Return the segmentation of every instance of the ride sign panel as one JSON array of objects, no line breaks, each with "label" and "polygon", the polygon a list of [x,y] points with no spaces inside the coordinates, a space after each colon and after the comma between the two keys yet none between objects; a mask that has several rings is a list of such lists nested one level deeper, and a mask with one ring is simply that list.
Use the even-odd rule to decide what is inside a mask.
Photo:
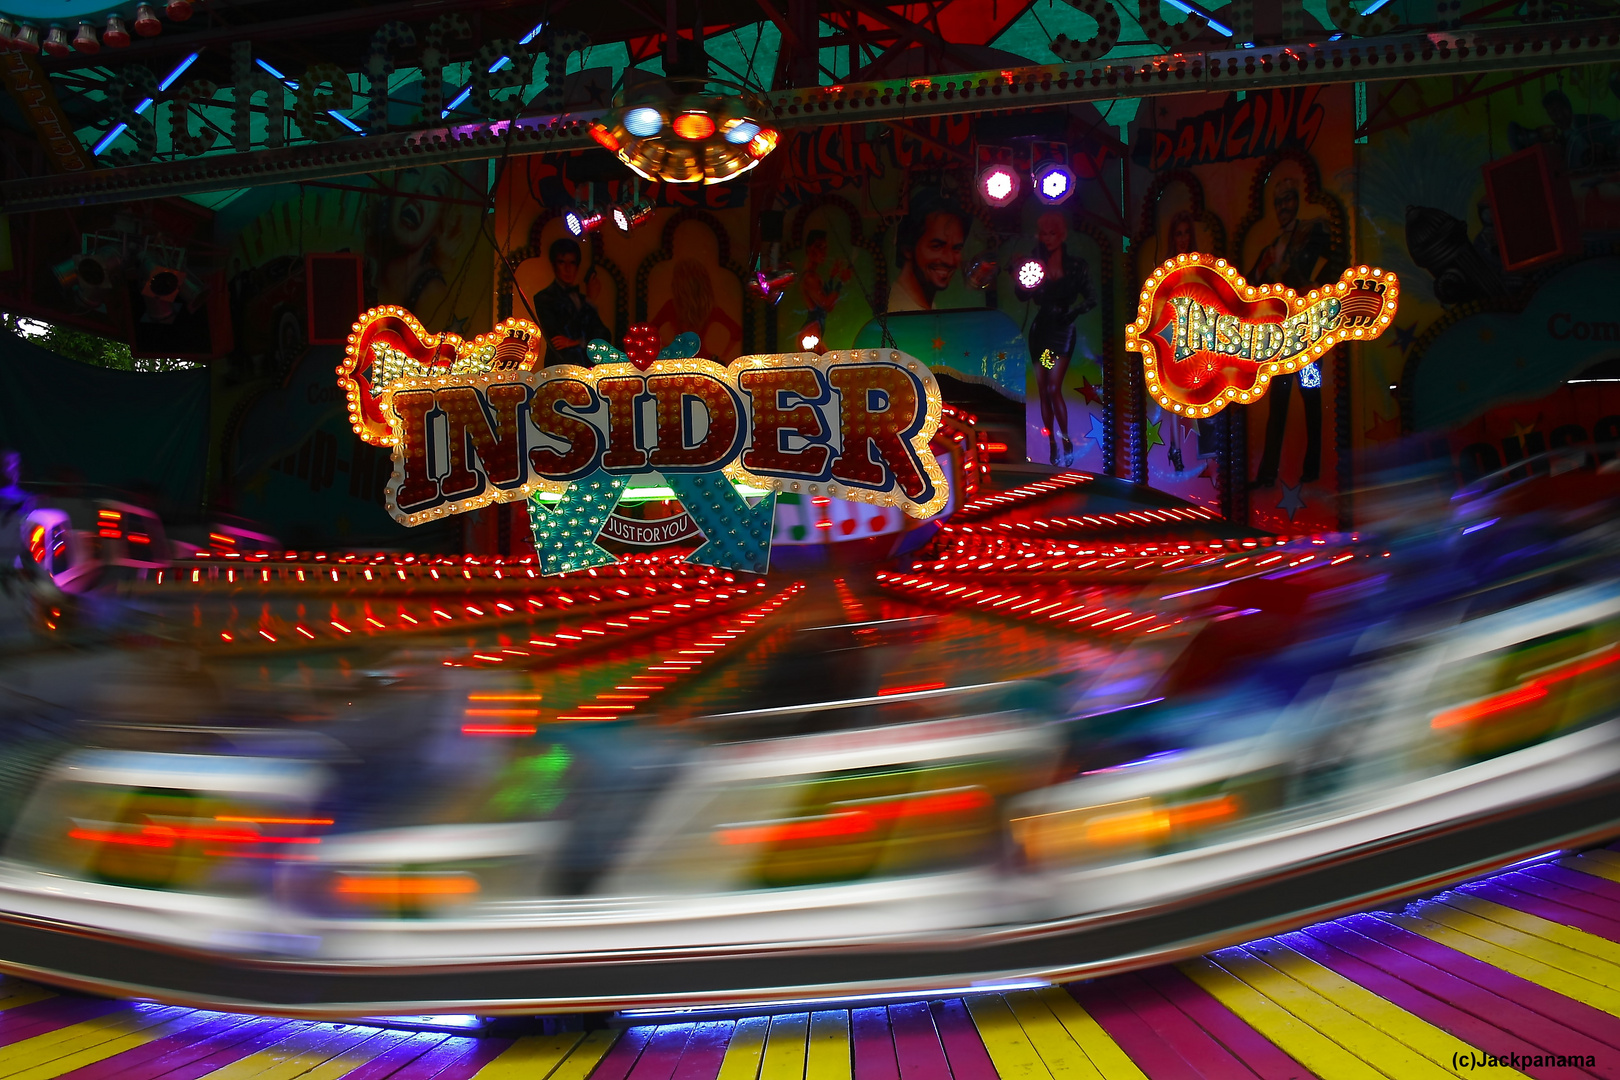
[{"label": "ride sign panel", "polygon": [[1309,367],[1341,341],[1376,339],[1391,323],[1397,309],[1398,285],[1396,274],[1364,265],[1347,268],[1339,279],[1304,293],[1280,284],[1250,285],[1226,259],[1193,252],[1165,261],[1143,285],[1136,320],[1126,326],[1126,350],[1142,353],[1147,390],[1163,408],[1192,417],[1209,417],[1231,403],[1246,404],[1263,398],[1272,379]]},{"label": "ride sign panel", "polygon": [[[602,341],[588,346],[594,367],[560,365],[537,370],[539,330],[523,320],[510,319],[469,343],[452,334],[429,334],[404,308],[384,307],[367,312],[355,325],[339,373],[355,431],[363,440],[393,449],[394,472],[387,489],[386,508],[402,524],[413,525],[494,503],[530,499],[537,549],[547,574],[614,561],[593,543],[633,476],[657,472],[674,491],[706,540],[691,560],[761,572],[767,567],[775,492],[792,491],[900,508],[917,518],[931,517],[947,504],[946,480],[928,445],[941,420],[939,388],[926,364],[893,349],[747,356],[726,365],[695,357],[696,337],[687,334],[653,358],[630,359]],[[769,494],[751,507],[732,485],[745,484]]]}]

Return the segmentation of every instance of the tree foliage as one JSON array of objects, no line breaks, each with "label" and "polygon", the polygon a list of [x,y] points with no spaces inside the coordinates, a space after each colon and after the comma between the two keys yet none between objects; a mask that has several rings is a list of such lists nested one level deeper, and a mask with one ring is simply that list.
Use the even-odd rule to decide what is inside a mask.
[{"label": "tree foliage", "polygon": [[128,344],[78,329],[45,322],[0,311],[0,328],[59,355],[79,362],[117,370],[148,372],[164,372],[190,369],[200,365],[195,362],[175,359],[134,357]]}]

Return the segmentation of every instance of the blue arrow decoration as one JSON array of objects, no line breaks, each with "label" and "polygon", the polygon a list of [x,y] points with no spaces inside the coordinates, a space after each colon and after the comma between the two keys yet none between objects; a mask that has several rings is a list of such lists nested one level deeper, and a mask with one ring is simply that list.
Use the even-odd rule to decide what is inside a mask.
[{"label": "blue arrow decoration", "polygon": [[686,562],[762,574],[768,573],[776,493],[772,491],[751,508],[727,477],[718,473],[666,474],[665,479],[707,539],[687,557]]},{"label": "blue arrow decoration", "polygon": [[626,476],[612,476],[599,469],[583,479],[569,486],[560,502],[553,508],[541,502],[537,493],[529,499],[529,513],[535,548],[543,575],[548,576],[617,562],[616,557],[593,542],[614,509],[630,478]]}]

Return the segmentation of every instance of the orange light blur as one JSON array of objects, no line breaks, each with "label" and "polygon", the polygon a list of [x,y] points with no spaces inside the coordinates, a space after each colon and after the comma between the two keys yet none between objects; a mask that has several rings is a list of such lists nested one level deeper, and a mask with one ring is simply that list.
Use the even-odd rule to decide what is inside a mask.
[{"label": "orange light blur", "polygon": [[678,115],[672,123],[672,128],[677,137],[691,141],[702,141],[713,135],[716,129],[713,119],[704,112],[689,112]]},{"label": "orange light blur", "polygon": [[317,826],[329,826],[334,824],[334,819],[325,818],[250,817],[246,816],[216,815],[215,820],[222,822],[261,824],[294,825]]},{"label": "orange light blur", "polygon": [[1549,669],[1529,682],[1514,688],[1437,714],[1431,722],[1431,727],[1436,730],[1460,726],[1488,718],[1543,699],[1553,687],[1620,661],[1620,644],[1615,644]]},{"label": "orange light blur", "polygon": [[472,896],[480,891],[479,883],[470,874],[398,877],[390,875],[368,876],[346,876],[339,878],[333,890],[340,896],[363,898],[380,898]]},{"label": "orange light blur", "polygon": [[542,700],[542,694],[531,694],[513,693],[507,694],[485,693],[469,693],[467,700],[471,702],[510,702],[529,701],[538,702]]},{"label": "orange light blur", "polygon": [[608,128],[598,123],[593,123],[589,129],[589,133],[595,141],[610,152],[617,154],[621,149],[618,140]]}]

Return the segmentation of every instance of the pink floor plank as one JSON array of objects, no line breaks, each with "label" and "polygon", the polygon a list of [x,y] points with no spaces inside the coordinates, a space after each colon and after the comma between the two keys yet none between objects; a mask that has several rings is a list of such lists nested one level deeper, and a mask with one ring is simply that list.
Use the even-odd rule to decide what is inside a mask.
[{"label": "pink floor plank", "polygon": [[1620,1019],[1478,960],[1461,952],[1387,922],[1373,915],[1357,915],[1340,920],[1341,924],[1368,938],[1390,946],[1430,965],[1480,986],[1544,1017],[1580,1032],[1609,1047],[1608,1056],[1613,1057],[1620,1048]]},{"label": "pink floor plank", "polygon": [[931,1013],[954,1080],[999,1080],[998,1074],[978,1032],[961,999],[931,1002]]},{"label": "pink floor plank", "polygon": [[1224,1047],[1190,1017],[1177,1008],[1135,974],[1119,977],[1110,987],[1123,1003],[1139,1016],[1184,1059],[1210,1080],[1257,1080],[1256,1073]]},{"label": "pink floor plank", "polygon": [[939,1039],[928,1004],[923,1001],[888,1007],[897,1060],[902,1080],[940,1080],[951,1075],[949,1066]]},{"label": "pink floor plank", "polygon": [[1422,990],[1505,1031],[1524,1042],[1566,1053],[1590,1054],[1597,1058],[1599,1075],[1620,1074],[1612,1047],[1493,990],[1359,932],[1337,922],[1309,928],[1303,933]]},{"label": "pink floor plank", "polygon": [[1171,966],[1145,970],[1137,975],[1141,980],[1196,1023],[1263,1080],[1315,1080],[1314,1074],[1290,1057],[1183,973]]},{"label": "pink floor plank", "polygon": [[628,1028],[620,1036],[591,1074],[591,1080],[626,1080],[657,1028],[651,1025]]},{"label": "pink floor plank", "polygon": [[[1530,1042],[1507,1031],[1486,1019],[1457,1007],[1440,996],[1413,985],[1319,939],[1302,933],[1284,934],[1279,940],[1317,962],[1432,1025],[1487,1053],[1504,1057],[1515,1053],[1568,1052],[1558,1045],[1546,1046]],[[1593,1075],[1582,1070],[1564,1067],[1545,1068],[1524,1067],[1526,1075],[1546,1080],[1565,1080]]]},{"label": "pink floor plank", "polygon": [[679,1062],[672,1080],[716,1080],[735,1027],[733,1020],[702,1022],[696,1025]]},{"label": "pink floor plank", "polygon": [[660,1025],[652,1035],[628,1075],[628,1080],[671,1080],[695,1029],[695,1023]]},{"label": "pink floor plank", "polygon": [[159,1076],[181,1062],[163,1063],[177,1052],[196,1047],[196,1056],[206,1053],[208,1046],[245,1040],[252,1034],[254,1018],[238,1014],[207,1013],[198,1015],[196,1024],[97,1062],[82,1067],[62,1075],[73,1080],[143,1080]]},{"label": "pink floor plank", "polygon": [[1068,991],[1147,1076],[1151,1080],[1205,1080],[1204,1076],[1166,1042],[1164,1038],[1139,1015],[1119,1000],[1114,980],[1098,982],[1078,983],[1067,986]]},{"label": "pink floor plank", "polygon": [[1551,899],[1496,881],[1482,881],[1465,885],[1456,890],[1466,895],[1471,895],[1555,922],[1574,927],[1612,941],[1620,941],[1620,922],[1590,912],[1555,899]]},{"label": "pink floor plank", "polygon": [[854,1080],[899,1080],[900,1076],[894,1041],[887,1010],[880,1007],[853,1010],[851,1016],[854,1072]]}]

